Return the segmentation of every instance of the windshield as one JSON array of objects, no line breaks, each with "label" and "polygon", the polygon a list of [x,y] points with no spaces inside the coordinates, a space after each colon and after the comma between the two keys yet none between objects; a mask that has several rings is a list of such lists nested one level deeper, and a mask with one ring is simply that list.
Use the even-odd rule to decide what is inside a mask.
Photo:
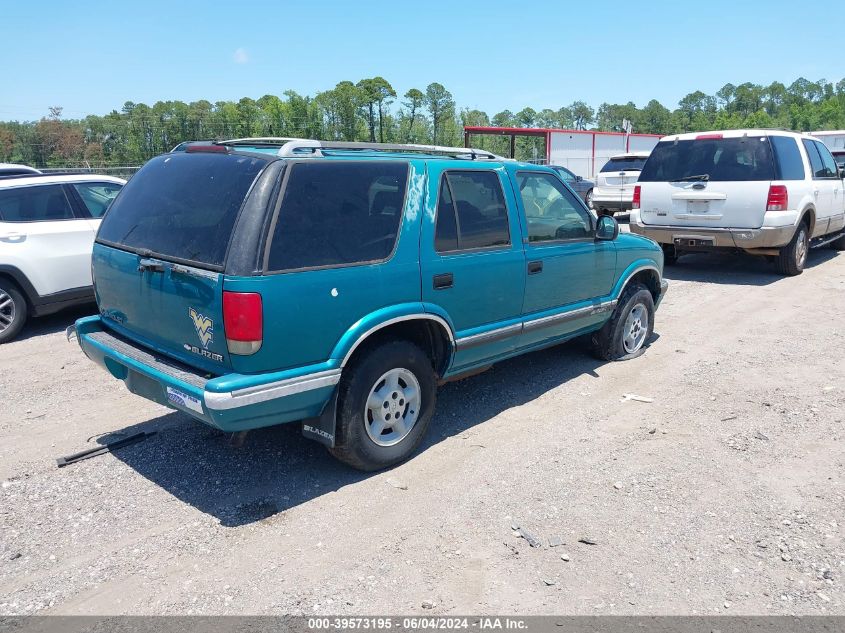
[{"label": "windshield", "polygon": [[617,158],[612,158],[602,167],[601,172],[637,171],[642,170],[643,167],[647,159],[644,157],[619,157]]},{"label": "windshield", "polygon": [[129,182],[108,210],[102,223],[97,238],[101,242],[135,251],[147,251],[151,254],[221,268],[238,213],[255,179],[267,162],[259,157],[232,154],[204,153],[179,153],[160,156],[149,161]]},{"label": "windshield", "polygon": [[751,181],[774,180],[774,173],[771,148],[767,137],[743,137],[730,138],[710,138],[660,142],[653,151],[639,178],[639,182],[677,182],[697,176],[710,181]]}]

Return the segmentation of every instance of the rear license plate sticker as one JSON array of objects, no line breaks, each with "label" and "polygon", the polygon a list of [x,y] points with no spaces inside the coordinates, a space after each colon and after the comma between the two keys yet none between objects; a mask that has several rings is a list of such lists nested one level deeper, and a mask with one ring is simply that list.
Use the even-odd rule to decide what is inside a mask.
[{"label": "rear license plate sticker", "polygon": [[167,389],[167,400],[177,406],[183,407],[201,414],[203,413],[202,405],[200,400],[184,392],[168,386]]}]

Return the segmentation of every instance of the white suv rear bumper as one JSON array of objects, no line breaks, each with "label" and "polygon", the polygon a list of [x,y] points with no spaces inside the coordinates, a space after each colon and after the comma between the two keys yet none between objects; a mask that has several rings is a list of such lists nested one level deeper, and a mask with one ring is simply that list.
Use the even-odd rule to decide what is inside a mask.
[{"label": "white suv rear bumper", "polygon": [[645,236],[661,244],[674,245],[681,249],[688,248],[727,248],[747,250],[779,248],[789,243],[795,231],[795,225],[764,227],[756,229],[644,225],[641,221],[632,219],[630,225],[631,232]]}]

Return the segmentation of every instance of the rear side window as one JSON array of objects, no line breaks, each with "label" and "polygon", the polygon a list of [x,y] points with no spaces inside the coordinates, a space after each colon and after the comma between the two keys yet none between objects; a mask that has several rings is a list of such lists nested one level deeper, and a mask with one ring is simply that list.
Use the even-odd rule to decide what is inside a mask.
[{"label": "rear side window", "polygon": [[94,218],[101,218],[114,199],[121,190],[122,186],[116,183],[103,182],[99,183],[81,183],[73,185],[90,215]]},{"label": "rear side window", "polygon": [[27,222],[50,221],[73,219],[74,215],[72,208],[62,185],[44,185],[42,186],[19,187],[0,190],[0,220],[7,222]]},{"label": "rear side window", "polygon": [[401,222],[408,176],[408,164],[399,161],[352,162],[348,161],[314,161],[292,164],[273,232],[266,266],[269,271],[282,271],[373,262],[386,260],[393,252]]},{"label": "rear side window", "polygon": [[267,162],[263,159],[234,154],[177,153],[160,156],[149,161],[127,184],[106,213],[97,236],[98,241],[134,250],[147,250],[156,255],[218,268],[222,267],[233,228],[240,209],[255,179]]},{"label": "rear side window", "polygon": [[660,142],[652,152],[639,178],[639,182],[675,182],[706,176],[711,181],[766,181],[775,179],[771,149],[766,136],[744,136],[730,138],[708,138]]},{"label": "rear side window", "polygon": [[507,209],[500,180],[497,174],[491,171],[448,171],[441,179],[435,234],[435,247],[438,252],[486,248],[510,245],[510,240]]},{"label": "rear side window", "polygon": [[775,159],[775,180],[803,180],[805,176],[805,171],[801,155],[796,141],[793,137],[777,136],[770,136],[769,138]]},{"label": "rear side window", "polygon": [[642,170],[647,159],[642,157],[630,157],[626,158],[612,158],[602,167],[601,172],[637,171]]}]

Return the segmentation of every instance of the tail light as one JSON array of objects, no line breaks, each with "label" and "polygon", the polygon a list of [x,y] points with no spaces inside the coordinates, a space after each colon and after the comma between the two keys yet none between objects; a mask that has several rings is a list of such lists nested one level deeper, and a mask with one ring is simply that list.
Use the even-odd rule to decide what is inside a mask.
[{"label": "tail light", "polygon": [[768,192],[767,205],[766,211],[784,211],[788,209],[788,194],[787,187],[783,185],[771,185]]},{"label": "tail light", "polygon": [[632,209],[640,209],[641,199],[641,189],[640,185],[635,185],[633,192],[632,203]]},{"label": "tail light", "polygon": [[710,134],[701,134],[696,136],[694,140],[717,140],[723,138],[723,134],[719,133],[714,133]]},{"label": "tail light", "polygon": [[248,293],[223,291],[223,314],[224,328],[228,349],[231,354],[244,355],[250,355],[255,353],[260,349],[263,339],[263,310],[261,294],[255,293]]}]

